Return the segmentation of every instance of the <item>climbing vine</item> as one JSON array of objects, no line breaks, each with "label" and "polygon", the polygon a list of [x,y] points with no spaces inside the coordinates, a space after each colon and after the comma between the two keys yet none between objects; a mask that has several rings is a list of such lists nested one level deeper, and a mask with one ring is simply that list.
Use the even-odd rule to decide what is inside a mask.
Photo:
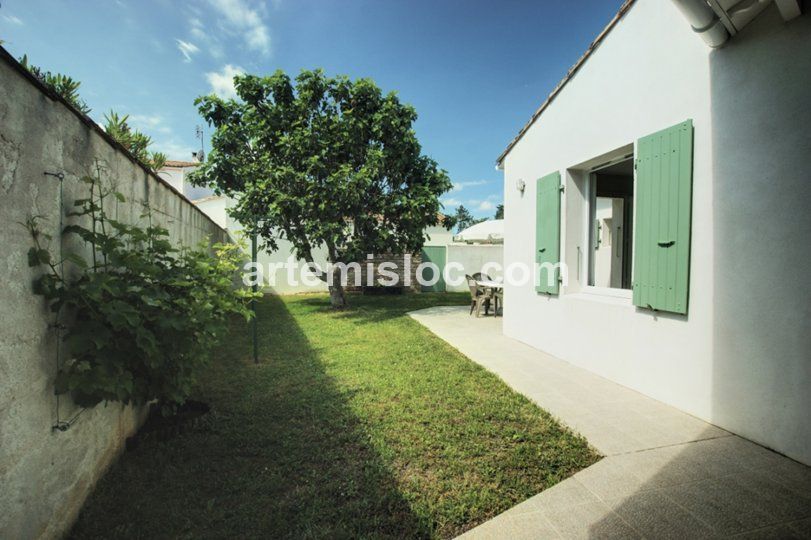
[{"label": "climbing vine", "polygon": [[88,257],[70,251],[58,261],[47,247],[52,238],[43,232],[38,217],[29,218],[27,225],[34,241],[28,255],[29,266],[45,269],[34,283],[34,293],[44,297],[60,321],[66,354],[56,378],[56,393],[70,393],[77,404],[87,407],[106,401],[140,404],[156,399],[166,413],[187,399],[197,375],[208,362],[210,349],[221,338],[232,315],[251,316],[248,305],[255,293],[234,286],[234,278],[242,259],[238,245],[217,243],[212,249],[202,245],[194,249],[176,249],[170,244],[168,230],[152,223],[152,212],[147,204],[141,217],[148,226],[130,225],[109,217],[104,208],[117,201],[125,203],[125,198],[111,186],[104,186],[99,174],[80,179],[87,186],[88,196],[74,201],[74,209],[67,214],[73,222],[61,230],[63,237],[79,237]]}]

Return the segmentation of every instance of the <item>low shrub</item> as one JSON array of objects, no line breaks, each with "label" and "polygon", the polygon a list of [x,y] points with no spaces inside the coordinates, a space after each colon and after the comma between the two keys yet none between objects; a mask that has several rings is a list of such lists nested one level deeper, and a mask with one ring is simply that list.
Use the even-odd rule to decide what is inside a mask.
[{"label": "low shrub", "polygon": [[[75,211],[69,212],[75,223],[65,226],[61,234],[79,237],[90,249],[91,261],[77,253],[69,253],[57,261],[46,246],[51,237],[42,232],[37,217],[30,218],[27,224],[35,242],[28,255],[29,265],[47,269],[34,283],[34,292],[46,299],[61,325],[65,355],[56,380],[56,393],[70,393],[77,404],[88,407],[107,401],[140,404],[156,400],[165,412],[172,411],[188,397],[196,376],[209,361],[209,353],[225,331],[228,320],[233,314],[251,318],[249,303],[255,294],[235,286],[235,276],[243,256],[235,244],[201,245],[194,249],[172,247],[167,229],[152,224],[152,212],[147,205],[141,218],[148,221],[147,227],[127,224],[108,217],[104,210],[105,200],[114,197],[123,203],[125,198],[111,187],[103,187],[98,176],[81,178],[89,189],[89,197],[74,201]],[[65,271],[64,263],[71,265],[70,272]]]}]

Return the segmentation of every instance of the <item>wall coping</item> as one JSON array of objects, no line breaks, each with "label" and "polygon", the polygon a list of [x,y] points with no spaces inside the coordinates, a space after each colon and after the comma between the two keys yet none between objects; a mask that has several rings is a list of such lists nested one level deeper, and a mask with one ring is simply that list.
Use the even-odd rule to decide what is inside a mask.
[{"label": "wall coping", "polygon": [[88,116],[77,109],[64,98],[52,90],[30,72],[4,48],[0,45],[0,59],[18,73],[44,95],[53,101],[59,102],[77,117],[81,122],[94,131],[106,142],[115,149],[119,151],[132,162],[141,168],[151,178],[169,189],[182,200],[189,204],[196,212],[202,216],[219,230],[226,232],[223,228],[218,225],[213,219],[195,205],[191,200],[136,157],[127,149],[106,132],[101,126]]}]

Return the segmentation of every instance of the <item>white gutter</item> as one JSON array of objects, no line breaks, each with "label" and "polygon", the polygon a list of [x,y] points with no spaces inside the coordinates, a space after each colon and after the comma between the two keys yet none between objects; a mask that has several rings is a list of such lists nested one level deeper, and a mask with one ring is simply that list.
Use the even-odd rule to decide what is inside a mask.
[{"label": "white gutter", "polygon": [[709,46],[713,48],[721,47],[729,38],[729,34],[718,16],[705,0],[672,0],[687,19],[693,29],[705,42]]}]

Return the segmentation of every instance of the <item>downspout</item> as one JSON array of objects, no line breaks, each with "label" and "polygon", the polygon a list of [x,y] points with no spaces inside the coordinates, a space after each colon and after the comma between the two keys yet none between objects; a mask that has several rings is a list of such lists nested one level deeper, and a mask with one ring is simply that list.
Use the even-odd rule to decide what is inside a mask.
[{"label": "downspout", "polygon": [[705,0],[672,0],[687,19],[693,29],[705,42],[709,46],[713,48],[721,47],[729,38],[729,34],[718,16],[708,4]]}]

